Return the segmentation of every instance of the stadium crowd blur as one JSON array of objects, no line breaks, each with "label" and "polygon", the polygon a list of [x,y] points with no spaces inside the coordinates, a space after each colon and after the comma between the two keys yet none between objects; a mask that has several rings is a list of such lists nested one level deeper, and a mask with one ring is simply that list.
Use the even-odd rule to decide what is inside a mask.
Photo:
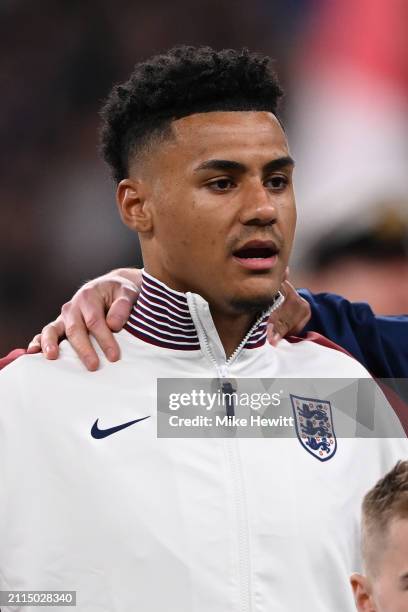
[{"label": "stadium crowd blur", "polygon": [[245,46],[276,58],[276,67],[286,92],[284,120],[297,166],[295,182],[299,212],[298,245],[294,254],[291,270],[295,284],[308,286],[313,290],[338,292],[352,299],[370,301],[375,311],[389,314],[408,312],[408,4],[402,0],[253,0],[249,3],[227,0],[184,0],[139,2],[100,0],[77,1],[45,0],[39,4],[23,0],[3,0],[0,5],[1,161],[0,196],[0,355],[17,346],[25,346],[28,340],[59,312],[60,307],[83,281],[118,266],[141,264],[134,236],[121,225],[114,201],[114,186],[97,154],[98,109],[113,83],[127,78],[135,62],[176,44],[208,44],[217,48]]}]

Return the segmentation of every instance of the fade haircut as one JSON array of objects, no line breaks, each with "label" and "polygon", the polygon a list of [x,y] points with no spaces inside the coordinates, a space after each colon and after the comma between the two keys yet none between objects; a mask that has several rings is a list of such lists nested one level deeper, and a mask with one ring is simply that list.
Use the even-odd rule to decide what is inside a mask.
[{"label": "fade haircut", "polygon": [[282,91],[272,67],[270,58],[251,53],[247,49],[237,50],[228,49],[216,51],[209,47],[179,46],[136,65],[128,81],[113,88],[101,112],[102,121],[101,134],[101,153],[111,169],[113,177],[117,183],[128,176],[130,159],[142,153],[155,140],[171,137],[171,121],[196,113],[215,111],[269,111],[276,115]]},{"label": "fade haircut", "polygon": [[399,461],[392,470],[385,475],[364,497],[362,508],[362,549],[364,562],[367,573],[374,575],[378,573],[381,555],[386,546],[386,540],[390,524],[395,519],[408,519],[408,461]]}]

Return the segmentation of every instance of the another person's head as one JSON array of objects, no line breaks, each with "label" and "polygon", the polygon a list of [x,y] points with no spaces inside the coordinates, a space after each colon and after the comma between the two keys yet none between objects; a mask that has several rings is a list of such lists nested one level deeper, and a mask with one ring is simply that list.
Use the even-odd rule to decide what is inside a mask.
[{"label": "another person's head", "polygon": [[408,608],[408,461],[398,462],[395,467],[370,490],[364,498],[362,512],[362,550],[365,575],[354,574],[351,578],[357,609],[361,612],[407,612]]},{"label": "another person's head", "polygon": [[262,309],[272,303],[281,283],[292,246],[296,216],[292,179],[293,162],[290,157],[286,137],[277,116],[278,102],[282,93],[268,59],[246,51],[225,50],[217,52],[209,48],[180,47],[137,65],[128,81],[114,88],[102,112],[102,150],[117,183],[117,198],[122,218],[127,225],[139,234],[146,270],[173,288],[182,291],[192,290],[203,295],[213,307],[231,314]]},{"label": "another person's head", "polygon": [[349,218],[343,223],[338,223],[335,229],[322,236],[316,236],[316,243],[305,258],[308,268],[302,276],[299,284],[306,286],[315,293],[326,291],[340,294],[352,301],[364,301],[369,303],[375,313],[392,315],[408,311],[408,211],[408,197],[405,205],[398,206],[391,202],[374,205],[370,215],[364,216],[352,225]]}]

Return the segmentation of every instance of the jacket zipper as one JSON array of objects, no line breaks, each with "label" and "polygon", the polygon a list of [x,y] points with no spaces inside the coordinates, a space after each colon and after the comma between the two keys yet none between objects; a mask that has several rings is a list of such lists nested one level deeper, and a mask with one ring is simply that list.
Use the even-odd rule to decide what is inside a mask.
[{"label": "jacket zipper", "polygon": [[[250,337],[265,317],[266,313],[260,316],[250,329],[242,341],[226,361],[222,364],[218,363],[213,353],[205,330],[198,316],[195,302],[193,301],[192,303],[195,313],[195,322],[201,329],[205,351],[213,364],[218,374],[222,378],[226,378],[228,375],[228,367],[235,361]],[[282,305],[285,298],[281,292],[278,292],[278,296],[268,312],[269,315]]]},{"label": "jacket zipper", "polygon": [[[245,490],[245,484],[237,440],[225,438],[224,443],[231,476],[231,483],[233,494],[233,500],[238,533],[238,558],[239,594],[240,601],[239,612],[251,612],[250,558],[249,531]],[[228,368],[237,358],[250,337],[266,315],[264,314],[260,316],[235,350],[223,364],[218,363],[211,348],[206,332],[197,314],[196,304],[193,299],[192,303],[195,316],[195,321],[202,333],[204,348],[217,373],[221,379],[226,379],[228,375]],[[284,302],[284,297],[280,291],[278,296],[268,313],[270,314]],[[223,393],[232,393],[233,388],[230,382],[221,383]],[[227,416],[234,416],[234,407],[227,404]]]}]

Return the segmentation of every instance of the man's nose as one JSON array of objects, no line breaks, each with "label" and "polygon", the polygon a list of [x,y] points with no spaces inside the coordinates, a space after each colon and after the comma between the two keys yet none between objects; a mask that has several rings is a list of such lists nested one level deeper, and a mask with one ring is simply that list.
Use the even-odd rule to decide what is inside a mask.
[{"label": "man's nose", "polygon": [[240,218],[241,223],[245,225],[254,225],[265,226],[274,224],[277,220],[277,210],[274,195],[264,187],[261,180],[253,183],[244,190]]}]

